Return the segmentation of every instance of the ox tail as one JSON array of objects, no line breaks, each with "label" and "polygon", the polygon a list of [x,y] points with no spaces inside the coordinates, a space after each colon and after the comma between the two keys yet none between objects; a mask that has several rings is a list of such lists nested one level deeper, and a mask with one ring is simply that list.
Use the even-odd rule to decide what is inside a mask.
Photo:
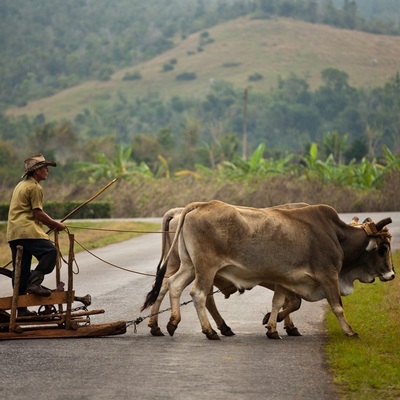
[{"label": "ox tail", "polygon": [[174,208],[169,210],[164,214],[162,222],[162,243],[161,256],[159,262],[157,266],[157,272],[158,272],[166,258],[166,256],[171,247],[170,226],[171,221],[176,217],[178,217],[183,210],[183,206],[178,208]]},{"label": "ox tail", "polygon": [[166,252],[172,247],[167,248],[169,244],[170,246],[169,227],[170,222],[175,216],[174,210],[170,210],[163,216],[162,227],[162,245],[161,256],[159,262],[157,266],[156,278],[152,289],[146,296],[145,301],[140,310],[143,311],[154,304],[159,294],[166,271],[168,263],[168,253],[166,256]]},{"label": "ox tail", "polygon": [[143,311],[147,308],[154,304],[159,294],[165,274],[167,267],[167,259],[162,266],[157,272],[155,282],[154,282],[152,290],[148,293],[145,299],[145,301],[141,308],[141,311]]},{"label": "ox tail", "polygon": [[162,223],[162,243],[161,256],[159,262],[157,266],[157,273],[158,273],[165,258],[166,252],[170,243],[169,232],[169,226],[170,222],[174,217],[175,215],[171,213],[174,210],[170,210],[164,215]]}]

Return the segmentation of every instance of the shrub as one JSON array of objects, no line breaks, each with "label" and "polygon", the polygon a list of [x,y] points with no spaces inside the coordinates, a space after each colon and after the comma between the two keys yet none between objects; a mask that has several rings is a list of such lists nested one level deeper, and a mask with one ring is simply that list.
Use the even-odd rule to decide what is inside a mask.
[{"label": "shrub", "polygon": [[200,34],[199,45],[201,46],[205,46],[205,45],[213,43],[215,40],[211,37],[210,36],[208,32],[204,32]]},{"label": "shrub", "polygon": [[138,80],[142,79],[142,75],[141,74],[139,71],[136,71],[132,73],[126,73],[124,77],[123,78],[124,81],[129,80]]},{"label": "shrub", "polygon": [[241,65],[241,63],[239,62],[227,62],[223,64],[222,63],[222,67],[227,68],[237,67]]},{"label": "shrub", "polygon": [[184,72],[176,76],[176,80],[195,80],[197,77],[196,73],[192,72]]},{"label": "shrub", "polygon": [[248,80],[251,81],[258,81],[263,79],[264,77],[263,75],[257,72],[255,73],[254,73],[248,77]]},{"label": "shrub", "polygon": [[174,65],[172,65],[172,64],[168,62],[169,63],[164,63],[162,69],[163,72],[167,72],[172,70],[174,69]]},{"label": "shrub", "polygon": [[102,68],[97,72],[97,76],[96,76],[99,81],[107,81],[111,79],[111,75],[112,75],[114,71],[112,67],[107,67],[107,66]]}]

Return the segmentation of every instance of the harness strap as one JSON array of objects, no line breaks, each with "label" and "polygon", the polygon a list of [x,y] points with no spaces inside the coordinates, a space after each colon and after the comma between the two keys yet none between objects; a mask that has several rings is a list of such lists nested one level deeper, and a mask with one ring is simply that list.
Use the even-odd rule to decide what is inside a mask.
[{"label": "harness strap", "polygon": [[378,232],[376,226],[374,222],[366,222],[361,225],[361,228],[366,232],[368,236],[376,236]]}]

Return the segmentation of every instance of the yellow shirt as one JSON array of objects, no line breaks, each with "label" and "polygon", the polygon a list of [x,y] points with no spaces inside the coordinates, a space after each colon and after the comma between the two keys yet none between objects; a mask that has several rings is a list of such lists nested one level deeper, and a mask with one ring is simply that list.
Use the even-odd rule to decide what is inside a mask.
[{"label": "yellow shirt", "polygon": [[18,183],[13,192],[9,209],[7,229],[7,241],[10,241],[20,239],[38,239],[40,238],[49,239],[49,236],[44,232],[42,224],[34,218],[33,210],[37,208],[43,210],[43,195],[42,188],[38,182],[32,177],[27,177],[26,179]]}]

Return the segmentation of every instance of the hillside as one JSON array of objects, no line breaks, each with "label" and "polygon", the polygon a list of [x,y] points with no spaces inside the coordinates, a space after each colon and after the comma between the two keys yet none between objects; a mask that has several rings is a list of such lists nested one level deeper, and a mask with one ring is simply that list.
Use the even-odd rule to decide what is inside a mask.
[{"label": "hillside", "polygon": [[[49,119],[70,119],[85,109],[89,109],[111,101],[121,93],[129,100],[151,92],[156,92],[165,97],[179,96],[188,97],[202,97],[207,93],[212,82],[216,80],[224,80],[242,88],[248,87],[253,91],[267,91],[276,85],[278,77],[286,77],[293,73],[307,80],[313,89],[320,84],[320,72],[326,68],[334,68],[347,72],[349,76],[349,83],[356,87],[372,87],[382,85],[400,69],[400,37],[368,34],[363,32],[339,29],[328,26],[287,19],[253,20],[246,17],[215,26],[204,33],[193,34],[186,39],[177,43],[176,47],[142,64],[119,71],[107,82],[92,81],[61,92],[54,96],[32,102],[24,107],[9,110],[7,115],[35,115],[42,113]],[[180,81],[175,76],[186,72],[195,73],[197,79]],[[126,74],[140,72],[141,80],[122,80]],[[172,60],[176,60],[172,71],[163,72],[163,66]],[[261,74],[264,78],[255,82],[250,82],[247,78],[255,73]]]}]

